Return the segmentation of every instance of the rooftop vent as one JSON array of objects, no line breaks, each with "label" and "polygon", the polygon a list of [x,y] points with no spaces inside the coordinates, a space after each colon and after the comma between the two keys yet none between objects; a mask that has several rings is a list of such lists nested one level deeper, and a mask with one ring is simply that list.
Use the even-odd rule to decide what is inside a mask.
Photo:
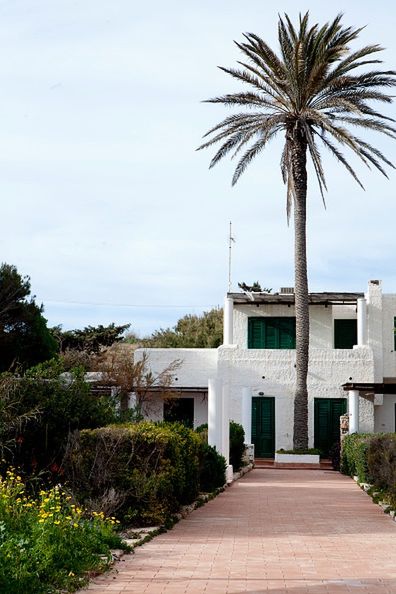
[{"label": "rooftop vent", "polygon": [[280,294],[294,294],[294,287],[281,287],[279,291]]}]

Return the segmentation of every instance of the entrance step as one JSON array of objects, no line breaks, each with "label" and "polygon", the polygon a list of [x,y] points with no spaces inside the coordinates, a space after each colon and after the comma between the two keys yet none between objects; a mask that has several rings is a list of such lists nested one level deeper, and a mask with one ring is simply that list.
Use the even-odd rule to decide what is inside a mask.
[{"label": "entrance step", "polygon": [[[315,465],[306,464],[296,465],[291,464],[289,465],[283,465],[281,468],[276,466],[273,458],[255,458],[254,463],[254,469],[292,469],[317,470],[319,466]],[[319,469],[322,470],[333,470],[332,463],[330,459],[321,459]]]}]

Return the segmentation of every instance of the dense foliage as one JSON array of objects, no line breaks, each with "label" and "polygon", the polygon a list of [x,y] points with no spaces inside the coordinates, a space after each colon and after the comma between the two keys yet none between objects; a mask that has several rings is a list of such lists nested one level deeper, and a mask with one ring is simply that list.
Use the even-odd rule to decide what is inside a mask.
[{"label": "dense foliage", "polygon": [[40,491],[38,500],[28,497],[21,479],[16,473],[10,470],[0,482],[0,591],[4,594],[18,594],[30,592],[37,594],[48,594],[59,591],[72,591],[86,582],[87,572],[101,571],[107,567],[111,559],[110,548],[124,548],[120,538],[114,533],[115,518],[105,518],[102,513],[88,514],[80,507],[73,504],[71,500],[59,487]]},{"label": "dense foliage", "polygon": [[83,329],[77,329],[64,331],[59,327],[52,328],[52,332],[58,343],[60,352],[64,352],[68,350],[77,351],[82,351],[90,355],[99,353],[102,349],[110,346],[122,340],[124,332],[129,328],[129,324],[117,326],[113,323],[107,326],[100,325],[96,326],[88,326]]},{"label": "dense foliage", "polygon": [[30,280],[28,276],[21,276],[15,266],[3,263],[0,267],[0,372],[14,368],[27,368],[52,357],[56,353],[57,347],[56,342],[47,327],[47,323],[43,315],[43,307],[36,304],[33,296],[30,295],[31,291]]},{"label": "dense foliage", "polygon": [[367,482],[372,484],[375,489],[383,492],[390,503],[396,507],[396,433],[391,433],[387,434],[354,434],[346,437],[343,442],[341,461],[341,471],[352,476],[358,476],[360,482]]},{"label": "dense foliage", "polygon": [[[65,468],[69,483],[76,494],[93,509],[100,509],[116,515],[124,522],[138,524],[163,523],[184,504],[188,504],[194,500],[201,489],[209,485],[205,478],[201,485],[201,471],[206,476],[208,465],[205,458],[212,455],[199,435],[181,424],[142,422],[141,423],[87,430],[75,434],[69,445],[65,461]],[[225,467],[223,461],[221,481],[216,473],[215,486],[222,486],[225,481],[224,473]]]},{"label": "dense foliage", "polygon": [[367,452],[370,440],[372,436],[369,434],[355,434],[357,433],[347,436],[343,439],[342,446],[340,466],[340,471],[351,476],[357,476],[361,482],[368,482]]},{"label": "dense foliage", "polygon": [[[231,420],[229,426],[229,460],[234,470],[239,470],[243,464],[243,456],[245,449],[245,435],[243,426]],[[206,423],[196,427],[196,432],[200,433],[206,442],[208,441],[208,424]]]},{"label": "dense foliage", "polygon": [[200,489],[204,492],[212,492],[224,485],[226,481],[225,471],[226,471],[226,459],[218,453],[216,449],[205,442],[203,442],[202,454],[200,468]]},{"label": "dense foliage", "polygon": [[77,370],[65,377],[59,377],[55,367],[39,366],[21,378],[7,374],[0,375],[0,454],[8,463],[20,467],[26,474],[37,473],[43,470],[50,470],[55,481],[60,480],[61,464],[69,434],[77,429],[99,427],[113,422],[117,419],[116,402],[108,396],[99,396],[92,392],[90,385],[85,382],[83,374]]},{"label": "dense foliage", "polygon": [[200,315],[187,315],[178,320],[177,324],[173,328],[161,329],[156,331],[148,338],[141,340],[144,346],[152,348],[216,348],[222,344],[223,334],[223,310],[219,308],[215,308]]}]

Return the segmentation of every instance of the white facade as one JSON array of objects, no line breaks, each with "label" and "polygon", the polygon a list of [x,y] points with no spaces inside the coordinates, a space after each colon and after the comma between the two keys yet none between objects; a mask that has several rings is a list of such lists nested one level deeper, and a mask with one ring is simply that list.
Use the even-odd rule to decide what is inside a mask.
[{"label": "white facade", "polygon": [[[279,294],[279,303],[269,303],[264,294],[232,294],[226,298],[223,345],[216,349],[147,349],[151,367],[158,372],[177,358],[183,362],[174,377],[174,386],[180,397],[194,397],[194,426],[208,421],[208,403],[207,392],[209,380],[215,382],[217,395],[221,390],[222,410],[228,409],[229,418],[244,424],[247,442],[251,442],[249,410],[255,398],[274,398],[275,449],[291,449],[293,440],[293,407],[295,376],[295,350],[280,348],[249,348],[248,337],[249,318],[291,318],[295,316],[292,296],[288,298]],[[314,447],[315,403],[316,399],[340,399],[349,396],[342,387],[346,382],[370,383],[396,380],[396,361],[394,323],[396,316],[396,295],[382,295],[380,281],[370,281],[367,293],[348,298],[348,294],[322,293],[310,306],[310,351],[308,381],[309,405],[309,446]],[[359,395],[354,421],[360,432],[394,431],[396,395],[367,395]],[[352,348],[334,348],[335,320],[357,320],[357,339]],[[220,444],[221,434],[216,434],[212,441]],[[162,418],[159,402],[159,412],[154,418]],[[136,356],[140,357],[143,351],[136,351]],[[355,402],[351,393],[350,403]],[[193,395],[192,388],[198,389]],[[336,296],[344,295],[345,299]]]}]

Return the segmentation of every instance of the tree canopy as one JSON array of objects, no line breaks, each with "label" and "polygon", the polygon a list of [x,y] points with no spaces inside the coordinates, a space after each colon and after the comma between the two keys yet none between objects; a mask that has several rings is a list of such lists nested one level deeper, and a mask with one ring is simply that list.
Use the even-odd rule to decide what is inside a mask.
[{"label": "tree canopy", "polygon": [[142,340],[144,346],[160,348],[216,348],[222,343],[223,333],[223,310],[220,308],[215,308],[200,315],[193,315],[189,314],[179,319],[176,325],[172,328],[161,329],[156,331],[148,338]]},{"label": "tree canopy", "polygon": [[36,305],[34,296],[30,295],[31,291],[30,278],[19,274],[15,266],[4,263],[0,266],[0,371],[18,367],[27,368],[52,357],[56,352],[56,342],[47,327],[47,322],[43,315],[43,306]]},{"label": "tree canopy", "polygon": [[82,329],[78,329],[63,331],[59,326],[52,329],[54,335],[58,342],[60,352],[64,352],[68,350],[83,351],[88,354],[98,354],[103,348],[108,347],[119,341],[123,340],[123,333],[129,328],[129,324],[117,326],[113,323],[107,326],[100,325],[96,326],[88,326]]}]

